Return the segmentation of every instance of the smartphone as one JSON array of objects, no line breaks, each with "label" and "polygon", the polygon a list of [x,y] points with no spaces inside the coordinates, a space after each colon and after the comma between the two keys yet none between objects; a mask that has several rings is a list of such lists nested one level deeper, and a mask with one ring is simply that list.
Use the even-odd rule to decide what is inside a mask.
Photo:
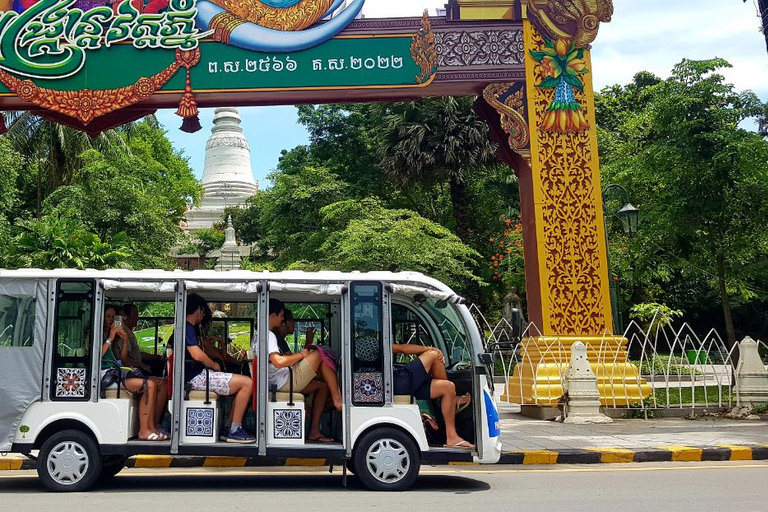
[{"label": "smartphone", "polygon": [[124,317],[120,315],[116,315],[114,318],[114,325],[121,328],[123,324],[123,321]]}]

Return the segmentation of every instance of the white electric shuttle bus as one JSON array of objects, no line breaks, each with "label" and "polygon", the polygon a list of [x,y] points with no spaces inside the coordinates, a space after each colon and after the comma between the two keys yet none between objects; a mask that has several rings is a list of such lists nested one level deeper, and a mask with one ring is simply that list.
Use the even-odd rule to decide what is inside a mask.
[{"label": "white electric shuttle bus", "polygon": [[[324,458],[354,472],[369,489],[402,490],[414,483],[422,463],[473,462],[496,463],[502,450],[490,368],[492,357],[484,352],[480,332],[463,300],[442,283],[418,273],[192,271],[56,270],[0,270],[0,451],[24,454],[37,460],[38,474],[47,488],[57,491],[81,491],[120,472],[128,457],[141,454],[265,458],[265,462],[290,457]],[[184,357],[169,357],[165,354],[185,354],[185,336],[171,336],[171,332],[185,333],[187,297],[193,292],[203,297],[215,310],[212,330],[245,352],[253,335],[267,339],[269,298],[282,300],[296,317],[297,333],[287,341],[303,346],[303,330],[309,325],[318,331],[314,343],[328,346],[338,357],[338,377],[344,405],[341,412],[325,411],[321,424],[325,444],[309,441],[304,396],[299,393],[278,393],[269,388],[267,377],[267,343],[258,344],[258,354],[248,354],[241,365],[244,372],[254,371],[254,399],[243,425],[257,438],[254,444],[233,444],[219,440],[231,401],[210,391],[190,391],[186,385]],[[135,303],[142,313],[134,332],[142,350],[154,354],[161,375],[171,383],[166,423],[171,439],[155,442],[138,440],[137,397],[113,385],[102,390],[100,375],[105,307]],[[458,435],[476,446],[472,449],[447,448],[422,415],[432,414],[441,426],[440,405],[434,401],[393,395],[393,365],[407,363],[410,356],[392,354],[393,343],[408,343],[434,347],[442,351],[449,379],[456,384],[457,394],[471,394],[471,404],[456,415]]]}]

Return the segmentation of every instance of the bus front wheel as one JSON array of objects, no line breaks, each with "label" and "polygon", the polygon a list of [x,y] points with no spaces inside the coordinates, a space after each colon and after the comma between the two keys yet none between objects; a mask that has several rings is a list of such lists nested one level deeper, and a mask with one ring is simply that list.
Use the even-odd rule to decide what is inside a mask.
[{"label": "bus front wheel", "polygon": [[56,433],[46,440],[41,447],[38,459],[38,474],[44,486],[53,491],[74,492],[88,490],[95,482],[101,473],[102,463],[98,446],[92,437],[78,430],[65,430]]},{"label": "bus front wheel", "polygon": [[417,446],[410,436],[397,429],[387,427],[372,430],[363,435],[357,444],[353,457],[353,467],[356,475],[366,487],[372,490],[387,491],[399,491],[407,489],[413,484],[418,475],[420,467],[420,453]]}]

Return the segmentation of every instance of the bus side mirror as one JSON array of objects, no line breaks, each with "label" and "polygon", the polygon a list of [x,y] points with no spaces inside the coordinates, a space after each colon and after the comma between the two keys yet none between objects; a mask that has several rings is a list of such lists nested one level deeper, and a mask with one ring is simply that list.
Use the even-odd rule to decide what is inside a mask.
[{"label": "bus side mirror", "polygon": [[482,364],[487,365],[491,365],[494,363],[495,357],[493,353],[480,353],[479,355],[479,359]]}]

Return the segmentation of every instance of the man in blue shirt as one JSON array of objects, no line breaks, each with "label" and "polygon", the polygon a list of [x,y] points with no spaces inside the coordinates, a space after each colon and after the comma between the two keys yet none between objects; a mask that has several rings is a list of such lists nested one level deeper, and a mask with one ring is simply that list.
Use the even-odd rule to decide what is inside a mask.
[{"label": "man in blue shirt", "polygon": [[235,395],[231,419],[231,427],[226,440],[230,443],[255,443],[255,438],[246,432],[242,425],[243,418],[251,398],[252,382],[248,376],[221,372],[220,365],[205,354],[199,345],[197,326],[202,322],[207,304],[201,296],[196,294],[189,294],[187,298],[185,343],[187,351],[185,362],[185,376],[188,382],[194,390],[206,390],[206,375],[208,379],[208,389],[222,396]]}]

